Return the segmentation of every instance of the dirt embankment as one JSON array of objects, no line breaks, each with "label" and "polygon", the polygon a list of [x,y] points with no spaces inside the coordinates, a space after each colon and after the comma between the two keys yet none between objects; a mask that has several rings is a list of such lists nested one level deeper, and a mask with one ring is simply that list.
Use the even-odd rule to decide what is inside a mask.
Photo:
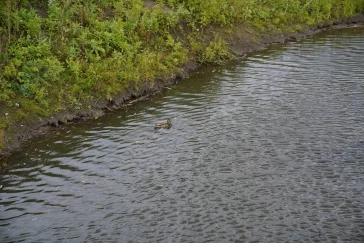
[{"label": "dirt embankment", "polygon": [[[51,117],[47,118],[38,117],[26,122],[19,121],[14,128],[12,128],[5,134],[0,134],[0,136],[5,136],[9,142],[5,145],[3,150],[0,149],[0,158],[20,148],[25,143],[30,140],[44,135],[52,129],[72,123],[92,119],[113,111],[117,109],[122,109],[125,104],[132,102],[136,102],[162,90],[167,87],[177,83],[195,70],[199,66],[195,60],[192,60],[183,67],[183,71],[167,81],[160,82],[156,85],[150,86],[146,86],[141,89],[127,92],[119,95],[108,101],[89,101],[88,104],[92,109],[63,111]],[[235,26],[232,31],[227,32],[221,28],[211,27],[206,33],[216,32],[220,34],[228,45],[231,52],[238,57],[242,57],[248,53],[262,50],[273,44],[296,41],[315,34],[323,30],[346,27],[364,23],[364,15],[359,15],[352,18],[346,19],[332,23],[324,23],[312,28],[307,28],[299,32],[290,32],[277,34],[275,33],[268,33],[258,32],[244,25]]]}]

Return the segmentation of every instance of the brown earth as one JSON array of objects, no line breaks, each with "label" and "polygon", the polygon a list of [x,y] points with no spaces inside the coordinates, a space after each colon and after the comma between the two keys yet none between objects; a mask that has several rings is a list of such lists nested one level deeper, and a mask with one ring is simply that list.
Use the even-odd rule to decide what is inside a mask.
[{"label": "brown earth", "polygon": [[[0,153],[0,160],[10,153],[18,149],[24,144],[32,139],[43,136],[52,130],[58,129],[58,127],[77,122],[96,118],[118,109],[122,109],[126,104],[136,102],[149,96],[161,91],[169,86],[177,83],[197,69],[198,65],[196,61],[192,60],[183,67],[183,71],[177,74],[168,81],[155,82],[158,84],[151,86],[145,86],[139,90],[129,91],[119,95],[112,100],[98,101],[90,101],[88,104],[93,108],[85,110],[75,110],[63,111],[49,118],[43,118],[39,117],[27,122],[21,121],[18,122],[13,132],[9,134],[0,134],[0,136],[6,136],[10,142],[6,144],[4,149]],[[334,28],[342,28],[364,23],[364,15],[359,15],[355,17],[332,23],[324,23],[311,28],[307,28],[299,32],[285,33],[276,34],[259,32],[257,37],[257,33],[246,26],[242,25],[233,28],[233,32],[228,32],[220,27],[211,27],[205,31],[207,33],[215,32],[220,34],[224,33],[224,40],[228,45],[231,52],[239,57],[243,57],[248,53],[262,50],[273,44],[297,41],[309,36],[313,35],[321,31]]]}]

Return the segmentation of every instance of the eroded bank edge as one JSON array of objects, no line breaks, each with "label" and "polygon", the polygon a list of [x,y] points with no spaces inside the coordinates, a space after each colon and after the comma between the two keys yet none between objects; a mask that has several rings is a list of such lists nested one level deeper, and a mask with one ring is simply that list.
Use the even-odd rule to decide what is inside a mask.
[{"label": "eroded bank edge", "polygon": [[[28,142],[32,140],[49,134],[49,130],[56,129],[65,125],[88,120],[100,117],[115,110],[123,109],[123,106],[129,103],[137,102],[163,90],[177,83],[188,76],[200,66],[193,57],[188,63],[183,66],[182,71],[176,74],[168,80],[157,82],[151,86],[146,85],[138,90],[130,91],[117,95],[111,100],[93,100],[88,102],[90,109],[72,110],[62,111],[50,117],[37,117],[29,121],[20,121],[12,125],[13,127],[7,130],[3,135],[5,143],[0,150],[0,159],[4,158],[13,152],[19,149]],[[259,39],[252,39],[250,35],[243,35],[246,30],[246,26],[237,26],[228,34],[224,34],[223,39],[227,44],[231,53],[238,57],[242,57],[248,53],[260,51],[265,49],[269,46],[274,44],[287,42],[298,41],[306,37],[314,35],[322,31],[337,28],[351,27],[360,24],[364,24],[364,15],[357,15],[357,16],[329,23],[322,23],[310,28],[307,27],[298,32],[274,33],[259,33]]]}]

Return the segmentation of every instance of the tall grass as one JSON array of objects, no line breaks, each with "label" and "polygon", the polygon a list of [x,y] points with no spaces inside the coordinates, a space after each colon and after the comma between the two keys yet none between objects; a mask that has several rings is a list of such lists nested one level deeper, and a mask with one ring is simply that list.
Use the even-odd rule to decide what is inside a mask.
[{"label": "tall grass", "polygon": [[[153,85],[155,80],[162,80],[172,76],[195,54],[200,62],[208,62],[230,56],[221,38],[214,37],[207,45],[200,44],[196,35],[208,26],[215,25],[230,28],[239,23],[266,25],[273,25],[279,28],[293,22],[309,25],[323,21],[348,17],[360,12],[364,12],[364,0],[188,0],[158,0],[152,3],[152,7],[141,0],[13,0],[4,0],[0,5],[0,106],[14,106],[17,102],[32,107],[37,107],[36,111],[41,113],[71,107],[76,108],[81,107],[82,101],[94,98],[111,99],[115,94],[144,86]],[[180,38],[180,33],[189,33],[188,38]]]}]

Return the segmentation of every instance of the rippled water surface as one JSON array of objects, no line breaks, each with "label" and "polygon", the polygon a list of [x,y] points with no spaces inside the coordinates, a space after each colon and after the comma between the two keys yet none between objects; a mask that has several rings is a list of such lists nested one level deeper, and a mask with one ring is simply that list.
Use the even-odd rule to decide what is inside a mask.
[{"label": "rippled water surface", "polygon": [[[0,204],[0,242],[253,242],[344,242],[364,242],[364,28],[352,28],[332,31],[300,42],[273,47],[266,51],[254,54],[234,65],[204,69],[171,89],[106,117],[63,129],[60,136],[50,136],[31,144],[9,159],[7,170],[1,175]],[[154,130],[154,124],[172,117],[173,127],[168,130]]]}]

